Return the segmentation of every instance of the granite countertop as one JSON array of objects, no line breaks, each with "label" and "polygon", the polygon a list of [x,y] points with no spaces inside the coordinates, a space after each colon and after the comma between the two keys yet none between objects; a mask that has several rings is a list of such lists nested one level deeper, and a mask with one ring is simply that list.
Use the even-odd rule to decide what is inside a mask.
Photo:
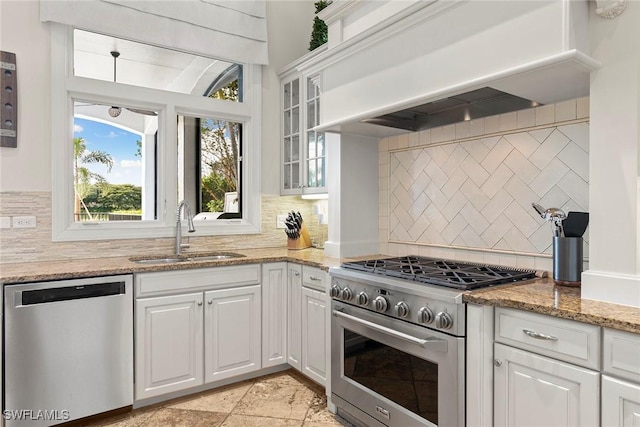
[{"label": "granite countertop", "polygon": [[593,300],[582,299],[580,287],[555,286],[551,278],[545,278],[514,285],[504,285],[472,291],[463,295],[464,302],[501,307],[514,308],[557,317],[635,333],[640,333],[640,308],[607,303]]},{"label": "granite countertop", "polygon": [[[342,260],[325,256],[323,250],[318,249],[290,250],[284,248],[270,248],[222,251],[217,253],[227,253],[232,252],[243,256],[242,257],[219,260],[198,260],[175,263],[159,264],[143,264],[135,263],[130,259],[149,259],[155,256],[125,257],[109,257],[89,259],[75,259],[22,263],[10,263],[0,264],[0,283],[20,283],[111,275],[149,272],[156,271],[169,271],[186,269],[238,265],[252,263],[260,263],[289,261],[320,268],[326,271],[331,267],[340,265]],[[216,253],[194,253],[184,252],[183,257],[203,256]],[[168,254],[159,254],[159,258]]]},{"label": "granite countertop", "polygon": [[[76,259],[23,263],[10,263],[0,264],[0,283],[20,283],[111,275],[237,265],[252,263],[283,262],[294,262],[319,268],[327,272],[330,267],[339,266],[345,259],[333,258],[325,256],[323,250],[317,249],[292,250],[283,247],[255,249],[232,250],[243,257],[222,260],[192,261],[164,264],[139,264],[131,261],[131,257],[110,257],[91,259]],[[636,333],[640,333],[640,308],[625,306],[590,300],[582,299],[579,287],[555,286],[551,279],[544,278],[512,285],[502,285],[463,293],[463,301],[483,305],[514,308]],[[183,256],[208,255],[204,253],[193,253],[186,252]],[[357,259],[381,257],[377,255]],[[133,259],[152,258],[148,256]]]}]

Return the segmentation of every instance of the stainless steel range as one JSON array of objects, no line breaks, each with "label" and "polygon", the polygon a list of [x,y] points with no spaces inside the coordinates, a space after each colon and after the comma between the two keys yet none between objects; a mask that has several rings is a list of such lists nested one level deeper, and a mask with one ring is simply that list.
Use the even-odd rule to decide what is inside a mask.
[{"label": "stainless steel range", "polygon": [[465,394],[465,306],[462,301],[463,291],[531,279],[537,275],[535,271],[514,269],[414,256],[343,263],[341,267],[330,269],[332,306],[331,334],[332,354],[331,390],[333,403],[337,406],[339,415],[357,425],[374,426],[465,426],[464,400]]}]

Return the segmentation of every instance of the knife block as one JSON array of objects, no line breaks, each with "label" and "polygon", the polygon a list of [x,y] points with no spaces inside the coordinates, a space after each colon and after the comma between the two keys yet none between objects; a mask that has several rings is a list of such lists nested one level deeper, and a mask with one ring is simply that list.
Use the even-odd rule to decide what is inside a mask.
[{"label": "knife block", "polygon": [[300,235],[297,239],[288,238],[287,245],[288,249],[293,250],[298,250],[305,249],[311,247],[311,240],[306,226],[304,222],[301,224]]}]

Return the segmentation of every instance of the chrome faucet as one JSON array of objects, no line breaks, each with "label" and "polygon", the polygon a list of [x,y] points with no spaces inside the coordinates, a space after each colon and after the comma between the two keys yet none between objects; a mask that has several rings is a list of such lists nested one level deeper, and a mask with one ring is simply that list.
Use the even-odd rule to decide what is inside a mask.
[{"label": "chrome faucet", "polygon": [[195,228],[193,222],[192,214],[190,205],[187,200],[182,200],[178,205],[176,212],[176,244],[175,242],[176,255],[180,255],[182,248],[186,248],[190,245],[181,243],[181,233],[182,235],[181,226],[181,210],[184,210],[184,213],[188,222],[188,232],[195,232]]}]

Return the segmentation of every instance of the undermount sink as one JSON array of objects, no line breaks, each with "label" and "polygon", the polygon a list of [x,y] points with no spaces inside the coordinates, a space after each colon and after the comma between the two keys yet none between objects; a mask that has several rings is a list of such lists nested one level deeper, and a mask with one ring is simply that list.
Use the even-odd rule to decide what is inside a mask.
[{"label": "undermount sink", "polygon": [[164,264],[177,263],[190,262],[203,261],[222,260],[245,257],[244,255],[233,253],[222,253],[220,254],[197,255],[165,257],[145,258],[131,258],[131,261],[140,264]]}]

